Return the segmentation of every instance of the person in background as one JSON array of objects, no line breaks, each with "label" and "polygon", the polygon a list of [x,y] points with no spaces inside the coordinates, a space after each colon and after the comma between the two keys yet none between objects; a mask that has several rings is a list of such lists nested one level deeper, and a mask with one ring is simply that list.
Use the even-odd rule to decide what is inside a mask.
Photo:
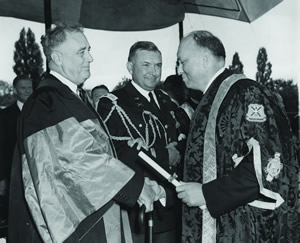
[{"label": "person in background", "polygon": [[191,105],[194,110],[196,109],[201,100],[203,96],[203,92],[201,90],[189,89],[188,87],[188,95],[187,102]]},{"label": "person in background", "polygon": [[[127,68],[132,77],[132,81],[128,82],[125,86],[101,97],[98,106],[98,112],[106,124],[117,151],[118,157],[136,171],[137,173],[156,181],[160,186],[160,193],[159,200],[154,204],[153,221],[153,243],[172,243],[176,242],[176,231],[178,224],[177,214],[178,210],[177,205],[178,201],[173,185],[154,176],[153,172],[146,170],[138,159],[138,151],[134,148],[129,148],[126,142],[130,139],[140,140],[150,156],[154,157],[155,161],[167,171],[173,172],[180,160],[181,154],[176,148],[178,135],[176,131],[176,121],[174,118],[173,105],[169,96],[164,92],[155,89],[161,80],[162,60],[161,52],[154,43],[147,41],[138,41],[130,48],[128,60],[127,64]],[[145,227],[140,227],[138,222],[139,214],[139,205],[136,205],[133,209],[129,210],[129,218],[132,229],[134,243],[145,242]]]},{"label": "person in background", "polygon": [[7,222],[8,210],[8,198],[10,179],[12,159],[13,159],[13,154],[16,143],[17,131],[17,120],[20,114],[23,107],[24,103],[32,93],[32,80],[28,76],[22,75],[17,75],[13,81],[13,90],[16,97],[16,102],[2,110],[0,110],[0,175],[0,185],[1,209],[1,219]]},{"label": "person in background", "polygon": [[167,92],[173,102],[178,106],[182,105],[187,99],[187,93],[188,91],[180,75],[169,75],[165,80],[162,85],[162,89]]},{"label": "person in background", "polygon": [[49,66],[50,72],[44,75],[37,88],[25,104],[18,122],[18,134],[17,138],[18,148],[13,159],[9,215],[8,240],[15,243],[64,242],[84,242],[88,243],[105,242],[132,242],[128,219],[127,212],[120,209],[120,205],[133,206],[137,200],[146,207],[147,212],[152,210],[152,205],[156,195],[155,186],[144,183],[144,177],[140,176],[116,158],[112,144],[96,112],[84,97],[85,91],[80,88],[80,98],[77,93],[77,89],[90,77],[90,65],[93,59],[90,53],[90,46],[81,26],[71,26],[59,24],[42,36],[41,43]]},{"label": "person in background", "polygon": [[109,92],[109,89],[104,85],[98,85],[94,87],[91,91],[91,97],[93,101],[93,105],[96,110],[97,106],[97,105],[99,101],[100,97]]},{"label": "person in background", "polygon": [[[172,75],[168,76],[164,82],[163,81],[162,89],[166,91],[171,98],[175,105],[174,111],[176,119],[178,123],[177,129],[178,129],[182,139],[185,139],[187,135],[189,129],[190,121],[192,117],[193,113],[197,106],[201,98],[201,93],[200,96],[196,90],[188,89],[183,81],[181,76],[176,74],[177,75]],[[197,93],[197,99],[194,98]]]},{"label": "person in background", "polygon": [[299,213],[297,213],[297,174],[299,170],[297,156],[288,119],[281,100],[260,84],[241,75],[233,73],[224,67],[225,63],[225,49],[221,41],[211,33],[207,31],[194,31],[184,37],[180,43],[177,54],[179,64],[178,71],[188,88],[201,90],[204,94],[193,116],[187,141],[184,163],[184,176],[182,184],[176,188],[179,198],[184,202],[182,242],[280,242],[283,238],[285,242],[299,242]]}]

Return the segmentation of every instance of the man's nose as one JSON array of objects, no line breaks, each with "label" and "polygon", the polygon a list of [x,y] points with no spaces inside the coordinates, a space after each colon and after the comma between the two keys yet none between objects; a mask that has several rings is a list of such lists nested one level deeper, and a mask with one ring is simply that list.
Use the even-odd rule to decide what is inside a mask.
[{"label": "man's nose", "polygon": [[87,56],[86,58],[88,62],[93,62],[93,60],[94,60],[92,56],[88,51]]},{"label": "man's nose", "polygon": [[179,62],[177,69],[178,74],[181,75],[183,72],[182,64],[180,63]]}]

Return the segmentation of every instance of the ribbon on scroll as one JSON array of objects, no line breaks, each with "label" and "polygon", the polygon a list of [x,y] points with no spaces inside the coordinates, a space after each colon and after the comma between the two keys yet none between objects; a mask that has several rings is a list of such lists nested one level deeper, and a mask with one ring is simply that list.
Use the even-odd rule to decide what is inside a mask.
[{"label": "ribbon on scroll", "polygon": [[149,166],[153,169],[160,175],[167,180],[176,187],[177,185],[178,187],[181,183],[176,179],[177,175],[175,173],[172,175],[171,175],[164,169],[151,158],[145,153],[142,151],[141,150],[138,154],[139,157]]}]

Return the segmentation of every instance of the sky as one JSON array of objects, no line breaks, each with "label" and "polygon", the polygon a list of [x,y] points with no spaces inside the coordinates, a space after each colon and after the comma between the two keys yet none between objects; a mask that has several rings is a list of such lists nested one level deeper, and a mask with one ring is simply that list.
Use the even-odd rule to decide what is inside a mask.
[{"label": "sky", "polygon": [[[186,14],[183,26],[184,31],[184,35],[195,30],[208,30],[217,36],[223,43],[225,47],[227,56],[226,67],[231,64],[234,53],[238,52],[240,59],[244,66],[244,73],[250,78],[254,79],[257,70],[256,63],[256,58],[260,47],[265,47],[268,55],[268,60],[272,65],[272,79],[279,79],[292,80],[297,84],[300,80],[300,48],[299,44],[300,38],[300,0],[285,0],[279,4],[252,23],[248,23],[216,17],[192,14]],[[175,73],[176,54],[179,42],[179,29],[178,25],[174,25],[160,30],[137,32],[119,32],[85,29],[85,33],[91,45],[91,51],[94,61],[91,65],[91,76],[85,83],[85,88],[92,88],[97,85],[105,83],[111,91],[123,77],[131,78],[126,68],[126,64],[129,50],[131,45],[137,41],[144,40],[153,41],[162,52],[163,60],[162,80]],[[31,28],[35,35],[38,43],[45,30],[44,24],[12,18],[0,17],[0,29],[3,31],[0,39],[0,79],[11,83],[15,76],[12,68],[14,64],[13,56],[14,50],[14,43],[19,39],[19,35],[22,28]]]}]

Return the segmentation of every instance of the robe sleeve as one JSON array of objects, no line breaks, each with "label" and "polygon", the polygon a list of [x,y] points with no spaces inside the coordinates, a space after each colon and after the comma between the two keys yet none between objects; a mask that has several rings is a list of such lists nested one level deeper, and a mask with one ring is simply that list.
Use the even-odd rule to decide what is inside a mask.
[{"label": "robe sleeve", "polygon": [[217,129],[217,151],[218,149],[217,163],[219,166],[223,164],[223,168],[219,169],[219,173],[231,164],[233,169],[227,175],[219,177],[215,180],[203,185],[203,191],[207,204],[208,209],[212,216],[216,217],[239,206],[248,204],[259,208],[274,210],[279,207],[282,203],[291,207],[295,207],[297,195],[297,161],[291,131],[287,117],[277,97],[256,85],[251,85],[246,88],[242,86],[237,86],[231,90],[222,105],[218,120]]},{"label": "robe sleeve", "polygon": [[48,243],[50,239],[54,242],[63,242],[76,228],[83,219],[102,207],[112,199],[117,193],[132,177],[134,173],[130,168],[111,156],[111,148],[109,144],[107,135],[102,130],[97,122],[89,119],[80,122],[72,116],[55,124],[35,132],[25,138],[23,144],[25,152],[22,157],[22,170],[26,200],[38,229],[44,241]]}]

